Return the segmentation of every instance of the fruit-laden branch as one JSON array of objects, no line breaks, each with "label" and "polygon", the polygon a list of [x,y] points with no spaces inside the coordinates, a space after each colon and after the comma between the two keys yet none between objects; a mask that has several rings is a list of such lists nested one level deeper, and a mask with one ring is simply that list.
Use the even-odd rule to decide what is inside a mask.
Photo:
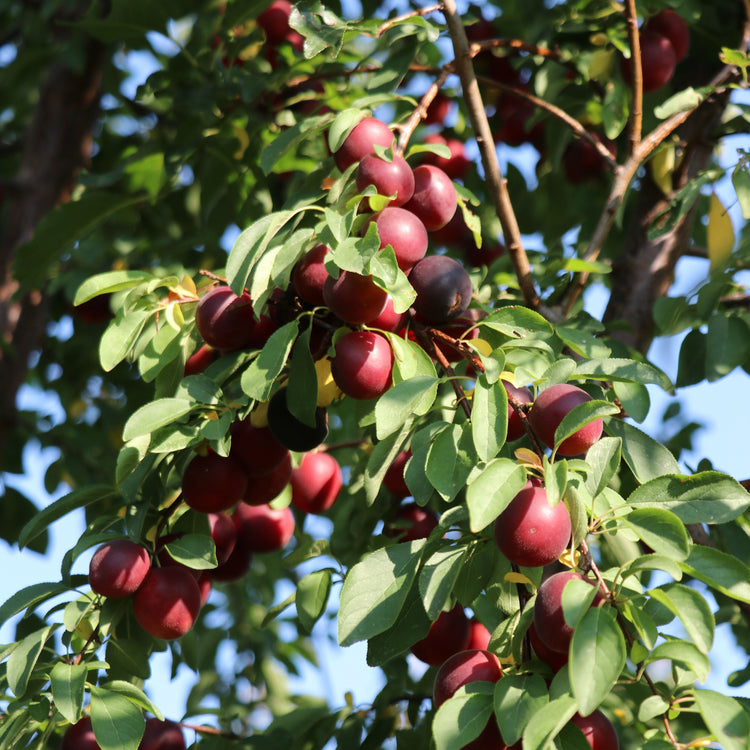
[{"label": "fruit-laden branch", "polygon": [[83,69],[78,73],[61,61],[53,64],[40,88],[39,100],[32,120],[25,135],[23,153],[10,198],[0,243],[0,380],[3,386],[0,392],[0,457],[4,452],[11,432],[17,422],[16,395],[27,374],[30,355],[42,344],[48,317],[48,299],[44,289],[19,292],[19,285],[12,275],[12,266],[17,253],[33,234],[41,218],[58,205],[69,200],[79,171],[88,161],[92,139],[92,130],[100,111],[99,102],[101,76],[106,57],[102,45],[94,41],[88,41]]},{"label": "fruit-laden branch", "polygon": [[506,246],[526,305],[546,315],[553,311],[541,310],[541,301],[533,278],[530,264],[524,248],[518,224],[509,196],[506,182],[501,173],[489,124],[472,64],[468,41],[461,18],[457,12],[454,0],[445,0],[444,11],[454,50],[455,62],[470,120],[480,152],[487,186],[501,224]]}]

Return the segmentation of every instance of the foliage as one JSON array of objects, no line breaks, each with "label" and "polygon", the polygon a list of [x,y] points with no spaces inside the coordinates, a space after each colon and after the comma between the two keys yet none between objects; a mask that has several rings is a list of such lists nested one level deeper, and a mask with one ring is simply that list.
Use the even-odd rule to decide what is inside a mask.
[{"label": "foliage", "polygon": [[[750,712],[747,702],[704,688],[717,625],[728,624],[740,648],[750,648],[749,494],[738,480],[714,470],[709,460],[684,470],[679,453],[638,429],[650,408],[647,385],[669,391],[750,367],[750,315],[738,275],[749,262],[747,224],[737,239],[711,186],[726,174],[702,146],[747,130],[748,108],[728,103],[732,90],[746,86],[745,6],[732,0],[636,3],[639,18],[673,5],[691,26],[691,50],[666,89],[643,96],[642,139],[633,94],[618,71],[618,57],[629,50],[628,3],[531,1],[462,8],[460,20],[473,41],[498,38],[472,51],[485,110],[462,96],[453,49],[462,39],[439,12],[390,13],[373,0],[363,0],[361,18],[352,17],[348,3],[298,2],[290,20],[300,42],[272,45],[254,20],[268,3],[114,0],[110,3],[11,2],[0,13],[14,56],[1,70],[4,91],[14,91],[0,151],[4,221],[22,200],[23,138],[43,73],[58,59],[77,71],[92,43],[105,50],[100,117],[90,161],[69,199],[46,214],[15,256],[12,272],[22,293],[43,288],[50,299],[50,327],[25,380],[38,391],[53,395],[61,418],[34,411],[15,423],[2,469],[22,474],[22,447],[33,440],[60,450],[44,477],[49,492],[65,485],[66,494],[42,510],[6,485],[2,534],[9,543],[44,552],[48,527],[70,513],[85,513],[86,529],[63,559],[60,580],[35,583],[11,595],[0,608],[0,625],[17,616],[15,641],[2,648],[0,748],[58,748],[67,725],[90,713],[101,748],[138,748],[146,715],[162,715],[142,687],[157,652],[196,675],[181,721],[212,714],[216,722],[195,741],[202,748],[462,747],[477,737],[493,713],[506,742],[529,749],[582,747],[570,718],[600,709],[615,723],[622,748],[688,747],[712,741],[729,750],[748,747]],[[168,554],[196,572],[217,567],[206,517],[181,502],[182,476],[195,454],[230,454],[233,423],[259,415],[282,386],[293,417],[309,427],[321,402],[316,363],[331,357],[347,326],[320,307],[301,302],[289,284],[296,263],[316,243],[328,244],[327,270],[368,275],[406,312],[416,296],[392,249],[381,250],[365,207],[374,190],[357,191],[353,167],[339,172],[332,157],[356,123],[373,114],[393,127],[411,165],[447,152],[425,138],[437,132],[466,141],[473,163],[456,185],[465,230],[457,243],[431,234],[430,251],[461,259],[471,277],[476,322],[463,335],[426,325],[386,334],[394,356],[391,389],[369,401],[339,395],[326,405],[328,432],[323,446],[344,469],[345,485],[323,522],[294,508],[295,536],[284,549],[255,555],[249,571],[237,582],[217,582],[193,629],[176,641],[153,638],[136,622],[130,599],[107,599],[91,591],[80,563],[102,542],[127,536],[155,553],[166,534],[184,534]],[[498,552],[492,525],[531,477],[543,481],[552,503],[564,502],[572,518],[572,543],[553,568],[578,567],[607,600],[592,609],[590,586],[566,588],[564,619],[575,628],[566,666],[556,672],[531,650],[528,633],[543,569],[518,567]],[[494,685],[475,682],[436,709],[430,701],[437,666],[420,669],[408,651],[457,602],[486,626],[505,675]],[[344,647],[366,640],[368,665],[382,670],[385,685],[371,705],[329,705],[318,697],[294,694],[285,677],[317,663],[309,635],[324,628]],[[221,353],[202,373],[185,375],[186,360],[204,343],[196,327],[197,303],[211,287],[225,284],[250,296],[256,316],[273,320],[273,332],[258,345]],[[537,392],[558,382],[579,385],[593,398],[563,419],[547,449],[528,427],[518,440],[508,440],[509,401],[504,381]],[[515,89],[550,106],[531,106],[522,149],[500,142],[510,204],[499,207],[487,150],[476,138],[477,116],[499,131],[509,86],[492,71],[501,57],[516,74]],[[387,469],[406,448],[412,452],[403,477],[416,504],[438,513],[439,523],[427,537],[403,542],[383,532],[402,502],[383,485]],[[565,148],[591,131],[617,142],[616,170],[574,185],[565,169]],[[667,295],[677,256],[704,252],[706,279],[689,297]],[[675,384],[647,358],[652,337],[686,331]],[[670,252],[663,290],[636,290],[636,252]],[[605,434],[583,454],[563,457],[557,450],[566,438],[601,419]],[[454,103],[446,124],[421,122],[437,80]],[[593,283],[609,289],[613,300],[602,321],[585,312],[582,292]],[[744,216],[748,218],[748,156],[742,153],[730,173]],[[617,306],[640,293],[646,324]],[[146,60],[154,70],[134,89],[128,75]],[[486,262],[471,260],[503,239],[509,249]],[[108,306],[94,322],[77,312],[99,299]],[[447,337],[461,355],[450,363],[435,345]],[[733,686],[750,680],[750,667],[738,664]],[[275,508],[291,506],[288,486],[272,501]],[[511,408],[525,423],[529,405],[511,399]],[[228,668],[220,660],[228,642],[237,656]],[[543,136],[532,144],[529,133],[540,122]],[[484,16],[496,23],[477,37]]]}]

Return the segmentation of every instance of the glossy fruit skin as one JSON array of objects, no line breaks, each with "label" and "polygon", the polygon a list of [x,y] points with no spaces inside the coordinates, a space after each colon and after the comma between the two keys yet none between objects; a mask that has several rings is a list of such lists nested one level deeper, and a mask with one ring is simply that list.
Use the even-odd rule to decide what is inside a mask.
[{"label": "glossy fruit skin", "polygon": [[412,197],[414,190],[414,177],[411,167],[401,156],[394,156],[393,161],[387,161],[374,154],[367,154],[360,160],[355,177],[355,181],[358,192],[362,193],[368,186],[373,185],[381,196],[395,196],[388,205],[397,207],[403,205]]},{"label": "glossy fruit skin", "polygon": [[142,585],[133,597],[133,609],[136,619],[144,630],[154,637],[169,640],[180,638],[191,629],[199,613],[201,605],[201,593],[197,582],[190,570],[181,566],[168,566],[151,570]]},{"label": "glossy fruit skin", "polygon": [[[528,422],[537,438],[549,448],[553,448],[555,431],[565,416],[575,407],[591,400],[591,396],[582,389],[571,384],[564,383],[550,386],[538,394],[528,413]],[[558,446],[557,455],[569,457],[585,453],[601,436],[603,429],[602,419],[596,419],[586,425],[565,440]]]},{"label": "glossy fruit skin", "polygon": [[228,286],[217,286],[208,291],[198,302],[195,313],[196,327],[204,342],[219,350],[230,351],[250,347],[255,323],[251,301],[247,292],[238,297]]},{"label": "glossy fruit skin", "polygon": [[[671,80],[677,62],[675,52],[671,42],[666,37],[652,31],[645,30],[640,32],[641,63],[643,84],[643,91],[647,93],[656,91],[662,88]],[[625,81],[632,86],[632,73],[630,60],[621,57],[620,64],[621,72]]]},{"label": "glossy fruit skin", "polygon": [[281,493],[290,481],[292,476],[292,466],[291,457],[288,452],[284,459],[271,473],[249,480],[247,489],[242,498],[243,502],[254,506],[268,504]]},{"label": "glossy fruit skin", "polygon": [[482,650],[463,650],[449,657],[441,666],[436,675],[433,688],[433,707],[438,708],[447,700],[461,687],[472,682],[479,681],[497,682],[502,676],[502,667],[496,656],[490,652]]},{"label": "glossy fruit skin", "polygon": [[676,11],[667,8],[662,10],[650,18],[643,26],[643,30],[660,34],[669,40],[674,50],[677,63],[681,62],[687,55],[690,43],[690,32],[686,22]]},{"label": "glossy fruit skin", "polygon": [[61,746],[61,750],[101,750],[100,746],[96,741],[92,726],[91,718],[88,716],[84,716],[77,722],[69,726],[64,734]]},{"label": "glossy fruit skin", "polygon": [[325,304],[323,296],[323,286],[329,275],[324,263],[325,256],[330,252],[330,248],[323,244],[318,244],[310,250],[295,264],[292,274],[292,282],[297,293],[302,300],[314,306],[321,306]]},{"label": "glossy fruit skin", "polygon": [[155,718],[148,718],[146,722],[143,736],[137,750],[186,750],[186,745],[183,733],[179,725],[175,722],[167,720],[163,721]]},{"label": "glossy fruit skin", "polygon": [[392,381],[391,376],[394,359],[393,352],[387,339],[382,335],[374,331],[353,331],[341,337],[335,345],[335,354],[331,363],[331,372],[336,383],[345,395],[362,400],[377,398],[389,389]]},{"label": "glossy fruit skin", "polygon": [[[507,441],[513,441],[518,439],[526,433],[524,422],[518,415],[509,402],[507,410]],[[507,394],[522,403],[529,404],[532,402],[533,398],[531,391],[525,387],[519,388],[506,381],[502,381]]]},{"label": "glossy fruit skin", "polygon": [[395,206],[388,206],[373,216],[371,220],[375,222],[380,240],[380,249],[384,248],[388,245],[392,246],[399,268],[406,272],[417,262],[425,256],[428,248],[428,233],[422,221],[411,211]]},{"label": "glossy fruit skin", "polygon": [[207,344],[203,344],[186,360],[183,373],[185,377],[192,375],[201,373],[213,362],[219,357],[220,352]]},{"label": "glossy fruit skin", "polygon": [[254,506],[241,503],[234,510],[233,517],[238,533],[238,545],[252,553],[264,553],[283,549],[293,536],[295,524],[291,510],[287,507],[279,509],[275,509],[268,505]]},{"label": "glossy fruit skin", "polygon": [[151,565],[149,553],[144,547],[128,539],[117,539],[103,544],[96,550],[89,563],[89,582],[94,592],[109,598],[122,598],[134,593],[141,585],[149,572]]},{"label": "glossy fruit skin", "polygon": [[391,146],[395,140],[393,133],[387,125],[378,119],[369,117],[362,120],[351,131],[334,155],[334,161],[339,170],[343,173],[349,166],[360,161],[366,154],[375,153],[374,146],[379,145],[386,147]]},{"label": "glossy fruit skin", "polygon": [[405,466],[412,454],[410,450],[401,450],[387,470],[383,478],[383,486],[392,494],[400,498],[408,497],[412,494],[406,483],[404,478]]},{"label": "glossy fruit skin", "polygon": [[225,562],[229,557],[234,549],[237,539],[237,532],[231,517],[225,513],[209,513],[208,518],[211,537],[214,542],[216,552],[217,562],[219,565]]},{"label": "glossy fruit skin", "polygon": [[432,624],[426,636],[411,646],[410,652],[422,662],[432,666],[439,666],[454,654],[467,648],[470,635],[470,623],[461,605],[456,605],[451,610],[441,612],[438,617]]},{"label": "glossy fruit skin", "polygon": [[306,513],[320,514],[329,509],[337,499],[343,484],[341,468],[336,460],[331,454],[323,452],[311,452],[304,455],[299,466],[293,470],[291,479],[292,491],[292,503],[300,510]]},{"label": "glossy fruit skin", "polygon": [[554,507],[549,504],[545,489],[527,483],[495,521],[494,536],[497,546],[507,559],[518,565],[528,567],[539,567],[555,561],[565,550],[570,539],[572,525],[568,511],[564,503],[559,501]]},{"label": "glossy fruit skin", "polygon": [[[563,167],[568,181],[572,184],[578,184],[599,179],[604,175],[607,169],[607,163],[592,143],[580,138],[572,141],[568,144],[563,154]],[[617,148],[614,142],[597,134],[593,134],[594,138],[605,145],[614,158],[617,153]]]},{"label": "glossy fruit skin", "polygon": [[530,643],[536,657],[546,664],[556,673],[564,666],[568,663],[568,653],[559,652],[548,647],[539,637],[532,620],[528,630]]},{"label": "glossy fruit skin", "polygon": [[196,454],[187,466],[183,475],[182,486],[183,500],[193,509],[205,513],[225,511],[235,505],[242,497],[246,491],[248,479],[246,472],[240,463],[230,456],[224,457],[211,451],[204,456]]},{"label": "glossy fruit skin", "polygon": [[292,7],[291,3],[287,0],[275,0],[261,13],[257,16],[257,24],[265,33],[268,43],[272,45],[277,45],[282,43],[287,37],[291,30],[289,23],[289,18]]},{"label": "glossy fruit skin", "polygon": [[329,276],[323,287],[323,296],[326,306],[341,320],[352,325],[367,324],[381,314],[385,306],[388,295],[386,291],[376,285],[371,276],[359,274],[347,271],[341,271],[337,280]]},{"label": "glossy fruit skin", "polygon": [[607,716],[597,709],[589,715],[584,717],[577,713],[572,717],[571,722],[577,726],[583,733],[586,740],[593,750],[619,750],[619,740],[614,726]]},{"label": "glossy fruit skin", "polygon": [[212,581],[225,582],[231,582],[239,580],[248,572],[252,563],[252,552],[240,544],[236,544],[227,560],[219,565],[215,568],[209,571],[210,575]]},{"label": "glossy fruit skin", "polygon": [[435,324],[447,323],[465,312],[471,300],[472,290],[471,280],[467,272],[459,262],[445,255],[430,255],[417,262],[409,274],[409,280],[417,294],[413,307],[422,319]]},{"label": "glossy fruit skin", "polygon": [[437,526],[439,522],[438,516],[431,510],[410,502],[402,505],[397,511],[394,517],[384,525],[383,534],[389,537],[397,539],[400,543],[408,542],[429,537],[432,532]]},{"label": "glossy fruit skin", "polygon": [[406,312],[400,313],[395,313],[393,298],[388,294],[385,306],[382,312],[368,324],[369,327],[391,332],[399,332],[405,325],[408,317]]},{"label": "glossy fruit skin", "polygon": [[[562,653],[567,654],[573,633],[573,628],[566,624],[563,613],[561,598],[564,587],[571,580],[583,580],[591,585],[595,585],[576,571],[567,570],[552,575],[542,581],[538,589],[534,609],[533,622],[536,633],[542,643],[550,649]],[[604,598],[598,592],[591,606],[599,606],[604,603]]]},{"label": "glossy fruit skin", "polygon": [[414,168],[414,176],[415,184],[413,196],[404,207],[415,214],[422,222],[428,231],[434,231],[443,228],[455,214],[457,207],[457,197],[455,188],[449,176],[441,168],[428,164],[424,164]]},{"label": "glossy fruit skin", "polygon": [[328,434],[328,423],[326,410],[322,407],[318,407],[315,416],[315,425],[311,426],[298,419],[289,411],[286,401],[286,387],[278,390],[272,397],[268,406],[268,426],[275,439],[289,450],[301,452],[311,450],[324,442]]},{"label": "glossy fruit skin", "polygon": [[241,464],[248,477],[255,478],[268,475],[280,466],[287,457],[289,453],[288,449],[277,441],[268,427],[254,427],[249,416],[242,420],[236,420],[230,427],[232,443],[229,456]]},{"label": "glossy fruit skin", "polygon": [[489,630],[481,623],[477,620],[472,618],[470,621],[470,629],[469,640],[466,646],[467,650],[479,649],[480,650],[487,650],[491,636]]}]

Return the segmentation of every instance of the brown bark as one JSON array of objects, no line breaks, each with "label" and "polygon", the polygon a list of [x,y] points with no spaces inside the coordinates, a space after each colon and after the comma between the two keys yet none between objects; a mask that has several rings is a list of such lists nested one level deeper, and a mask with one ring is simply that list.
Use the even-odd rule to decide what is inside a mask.
[{"label": "brown bark", "polygon": [[85,66],[81,72],[72,71],[62,60],[51,65],[40,88],[38,105],[25,135],[23,152],[18,172],[12,183],[0,244],[0,467],[8,438],[17,422],[16,395],[27,376],[30,356],[42,345],[48,316],[48,298],[44,289],[30,290],[20,295],[18,283],[13,279],[13,261],[31,236],[42,217],[52,209],[70,199],[79,171],[87,162],[93,137],[92,131],[100,111],[99,105],[101,76],[106,57],[102,45],[92,40],[87,43]]}]

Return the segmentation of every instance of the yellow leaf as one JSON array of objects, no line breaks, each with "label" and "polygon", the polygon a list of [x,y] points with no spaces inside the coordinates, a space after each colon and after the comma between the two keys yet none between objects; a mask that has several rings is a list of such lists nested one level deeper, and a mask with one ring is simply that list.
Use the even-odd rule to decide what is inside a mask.
[{"label": "yellow leaf", "polygon": [[478,338],[473,340],[469,342],[479,353],[485,356],[489,356],[492,354],[493,348],[491,344],[486,340]]},{"label": "yellow leaf", "polygon": [[565,565],[570,568],[576,568],[580,557],[578,550],[573,550],[571,554],[571,549],[567,549],[558,559],[561,564]]},{"label": "yellow leaf", "polygon": [[675,148],[673,144],[668,144],[667,146],[658,150],[650,161],[649,166],[652,179],[657,186],[665,195],[669,195],[673,191],[672,182],[672,174],[674,170],[675,162]]},{"label": "yellow leaf", "polygon": [[611,48],[597,50],[591,57],[589,69],[589,77],[593,80],[605,82],[611,78],[616,56],[615,50]]},{"label": "yellow leaf", "polygon": [[240,144],[240,148],[232,156],[237,160],[242,159],[245,151],[249,145],[250,141],[247,131],[236,125],[234,127],[235,134]]},{"label": "yellow leaf", "polygon": [[731,219],[717,195],[712,193],[708,217],[707,235],[708,255],[712,270],[724,264],[731,254],[735,240]]},{"label": "yellow leaf", "polygon": [[504,577],[505,581],[512,583],[517,583],[528,584],[534,587],[533,582],[525,575],[519,572],[509,572]]},{"label": "yellow leaf", "polygon": [[316,361],[315,364],[318,386],[317,406],[327,407],[334,401],[341,397],[343,393],[334,380],[331,371],[331,361],[327,356]]},{"label": "yellow leaf", "polygon": [[262,402],[257,405],[250,414],[250,419],[251,425],[257,428],[268,427],[268,421],[267,415],[268,411],[268,402]]}]

